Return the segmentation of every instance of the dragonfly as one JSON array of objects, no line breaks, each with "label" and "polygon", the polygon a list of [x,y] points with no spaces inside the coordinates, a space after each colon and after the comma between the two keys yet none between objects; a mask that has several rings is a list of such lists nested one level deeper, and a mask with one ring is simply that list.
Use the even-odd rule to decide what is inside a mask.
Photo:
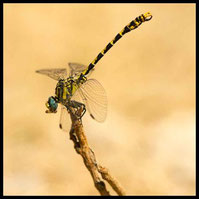
[{"label": "dragonfly", "polygon": [[59,126],[63,131],[68,131],[68,123],[67,118],[72,109],[75,109],[77,114],[81,110],[82,110],[80,115],[76,114],[77,118],[81,120],[87,109],[91,117],[91,118],[99,122],[104,122],[106,118],[107,114],[107,98],[105,90],[101,84],[95,79],[90,79],[88,78],[95,66],[98,62],[111,48],[123,35],[139,27],[143,22],[151,20],[152,16],[150,12],[146,13],[141,15],[133,20],[120,31],[114,38],[95,58],[88,66],[82,64],[76,63],[68,63],[69,69],[69,73],[67,74],[67,68],[57,68],[45,69],[37,70],[36,72],[47,76],[57,81],[57,84],[55,90],[55,96],[50,96],[46,104],[47,109],[45,113],[56,113],[57,111],[58,104],[62,105],[61,106],[61,112]]}]

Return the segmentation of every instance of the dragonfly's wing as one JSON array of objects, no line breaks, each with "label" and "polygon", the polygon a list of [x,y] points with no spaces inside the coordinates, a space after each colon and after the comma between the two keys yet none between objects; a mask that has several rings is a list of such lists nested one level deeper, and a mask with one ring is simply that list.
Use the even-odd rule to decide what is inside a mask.
[{"label": "dragonfly's wing", "polygon": [[70,70],[70,76],[75,76],[79,74],[84,71],[84,70],[88,67],[82,64],[76,63],[68,63]]},{"label": "dragonfly's wing", "polygon": [[107,113],[107,98],[106,93],[104,89],[100,83],[95,79],[88,79],[77,91],[77,92],[81,97],[86,106],[86,107],[89,112],[91,117],[96,120],[96,121],[101,122],[105,121]]},{"label": "dragonfly's wing", "polygon": [[66,68],[58,68],[54,69],[44,69],[38,70],[35,72],[46,75],[55,80],[64,79],[65,79],[67,75],[67,71]]},{"label": "dragonfly's wing", "polygon": [[63,131],[69,132],[71,123],[69,114],[65,106],[63,105],[61,105],[61,112],[59,126]]},{"label": "dragonfly's wing", "polygon": [[79,90],[78,92],[79,88],[74,94],[71,99],[72,100],[82,103],[84,103],[85,105],[85,103],[82,98],[81,95],[80,91]]}]

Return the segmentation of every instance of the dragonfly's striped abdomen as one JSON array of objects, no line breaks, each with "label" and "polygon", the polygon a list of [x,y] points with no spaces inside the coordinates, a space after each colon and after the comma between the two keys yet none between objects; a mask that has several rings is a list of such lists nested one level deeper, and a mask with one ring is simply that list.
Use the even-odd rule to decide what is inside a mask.
[{"label": "dragonfly's striped abdomen", "polygon": [[88,74],[90,71],[97,63],[107,52],[123,35],[129,32],[134,29],[135,29],[143,23],[143,22],[148,21],[152,18],[152,15],[148,12],[142,15],[141,15],[134,20],[132,21],[119,32],[112,41],[108,43],[108,44],[97,56],[89,65],[81,74],[79,78],[80,79],[84,76]]}]

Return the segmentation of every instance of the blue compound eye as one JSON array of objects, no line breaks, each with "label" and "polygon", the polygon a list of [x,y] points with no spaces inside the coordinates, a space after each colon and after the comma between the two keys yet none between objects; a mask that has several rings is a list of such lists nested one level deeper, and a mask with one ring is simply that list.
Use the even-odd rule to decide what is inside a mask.
[{"label": "blue compound eye", "polygon": [[58,105],[54,97],[50,96],[52,97],[49,97],[48,101],[46,102],[46,106],[49,110],[51,112],[56,112]]}]

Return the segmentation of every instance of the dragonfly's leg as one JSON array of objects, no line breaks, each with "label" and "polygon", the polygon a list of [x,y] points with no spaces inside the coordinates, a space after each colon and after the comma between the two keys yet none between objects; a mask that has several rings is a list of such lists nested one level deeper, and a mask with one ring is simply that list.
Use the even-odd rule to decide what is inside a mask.
[{"label": "dragonfly's leg", "polygon": [[73,100],[71,101],[70,102],[70,106],[76,109],[76,112],[75,113],[79,120],[80,119],[81,119],[85,113],[86,111],[85,105],[82,103],[78,102],[74,100]]},{"label": "dragonfly's leg", "polygon": [[71,113],[72,111],[69,105],[68,105],[64,107],[68,108],[67,109],[68,113]]}]

